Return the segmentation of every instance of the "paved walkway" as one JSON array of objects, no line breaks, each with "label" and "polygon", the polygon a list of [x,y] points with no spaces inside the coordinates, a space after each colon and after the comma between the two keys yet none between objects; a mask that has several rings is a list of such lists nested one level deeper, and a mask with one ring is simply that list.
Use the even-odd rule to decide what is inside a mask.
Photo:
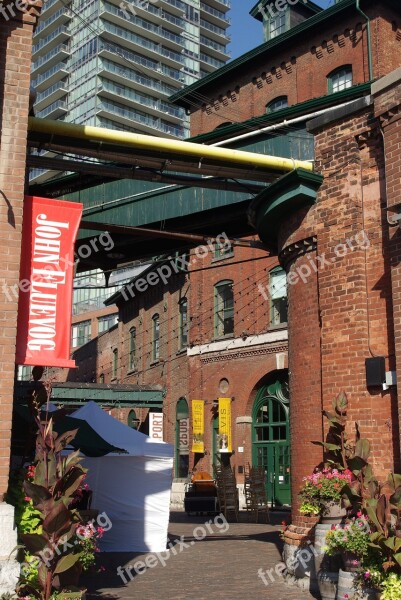
[{"label": "paved walkway", "polygon": [[[170,551],[165,553],[164,564],[158,559],[149,554],[105,554],[100,556],[107,572],[88,577],[84,583],[88,589],[87,600],[117,600],[121,599],[156,600],[314,600],[314,596],[295,587],[288,587],[278,576],[273,583],[266,575],[267,587],[258,575],[258,571],[273,568],[280,562],[281,541],[279,535],[279,524],[285,515],[272,512],[272,520],[276,525],[257,524],[246,522],[246,514],[241,515],[240,523],[224,523],[221,519],[210,516],[188,516],[184,513],[173,512],[170,519],[169,536],[174,545]],[[138,571],[145,570],[138,575],[132,567],[132,580],[126,569],[127,565],[136,566]],[[118,565],[126,583],[116,574]],[[147,567],[137,562],[147,560]]]}]

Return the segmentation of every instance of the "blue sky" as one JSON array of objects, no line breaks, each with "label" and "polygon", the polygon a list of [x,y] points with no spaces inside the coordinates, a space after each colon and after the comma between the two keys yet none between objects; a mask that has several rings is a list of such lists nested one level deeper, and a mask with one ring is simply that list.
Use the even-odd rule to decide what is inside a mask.
[{"label": "blue sky", "polygon": [[[256,4],[256,0],[231,0],[232,7],[229,14],[231,21],[231,26],[228,31],[231,36],[232,41],[228,48],[231,53],[231,58],[236,58],[255,47],[263,42],[263,38],[262,23],[258,21],[249,15],[251,8]],[[315,3],[326,8],[329,4],[333,4],[335,0],[315,0]]]}]

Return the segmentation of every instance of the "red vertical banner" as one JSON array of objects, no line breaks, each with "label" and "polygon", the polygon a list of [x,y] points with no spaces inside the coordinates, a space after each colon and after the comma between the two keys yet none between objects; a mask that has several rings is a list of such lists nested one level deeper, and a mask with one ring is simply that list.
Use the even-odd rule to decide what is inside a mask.
[{"label": "red vertical banner", "polygon": [[70,357],[72,291],[74,272],[74,246],[82,213],[83,204],[29,196],[25,196],[24,204],[18,311],[16,364],[22,365],[68,367],[75,367],[75,362]]}]

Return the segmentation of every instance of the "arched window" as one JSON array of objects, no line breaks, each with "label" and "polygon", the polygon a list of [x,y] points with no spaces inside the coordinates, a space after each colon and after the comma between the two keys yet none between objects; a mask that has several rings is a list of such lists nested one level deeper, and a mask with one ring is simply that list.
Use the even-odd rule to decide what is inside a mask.
[{"label": "arched window", "polygon": [[182,349],[186,347],[188,343],[188,303],[187,298],[182,298],[179,303],[179,349]]},{"label": "arched window", "polygon": [[129,371],[132,371],[136,369],[136,327],[131,327],[129,331],[129,367],[128,365]]},{"label": "arched window", "polygon": [[266,113],[271,113],[288,107],[288,97],[286,96],[281,96],[276,98],[270,102],[266,105]]},{"label": "arched window", "polygon": [[329,93],[335,93],[346,89],[352,87],[353,83],[353,78],[352,65],[345,65],[331,72],[328,76],[328,87]]},{"label": "arched window", "polygon": [[159,360],[160,354],[160,323],[159,314],[155,313],[152,318],[152,360],[155,361]]},{"label": "arched window", "polygon": [[139,422],[140,422],[136,415],[136,413],[134,409],[131,409],[128,415],[127,424],[130,427],[134,429],[138,429]]},{"label": "arched window", "polygon": [[270,324],[273,326],[282,324],[287,322],[287,284],[285,271],[281,267],[277,267],[269,272],[269,286],[270,308]]},{"label": "arched window", "polygon": [[216,338],[233,335],[234,331],[234,308],[233,285],[233,280],[225,280],[215,284],[214,300],[215,304],[214,309],[214,333]]}]

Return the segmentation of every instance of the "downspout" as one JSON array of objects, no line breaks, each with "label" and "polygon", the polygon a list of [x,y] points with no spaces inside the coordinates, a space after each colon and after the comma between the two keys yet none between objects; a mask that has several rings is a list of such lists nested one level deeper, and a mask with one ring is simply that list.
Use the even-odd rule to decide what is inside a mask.
[{"label": "downspout", "polygon": [[372,57],[371,34],[371,21],[369,17],[364,13],[360,7],[360,0],[356,0],[356,8],[359,13],[366,19],[367,32],[368,54],[369,77],[369,82],[373,81],[373,66]]}]

